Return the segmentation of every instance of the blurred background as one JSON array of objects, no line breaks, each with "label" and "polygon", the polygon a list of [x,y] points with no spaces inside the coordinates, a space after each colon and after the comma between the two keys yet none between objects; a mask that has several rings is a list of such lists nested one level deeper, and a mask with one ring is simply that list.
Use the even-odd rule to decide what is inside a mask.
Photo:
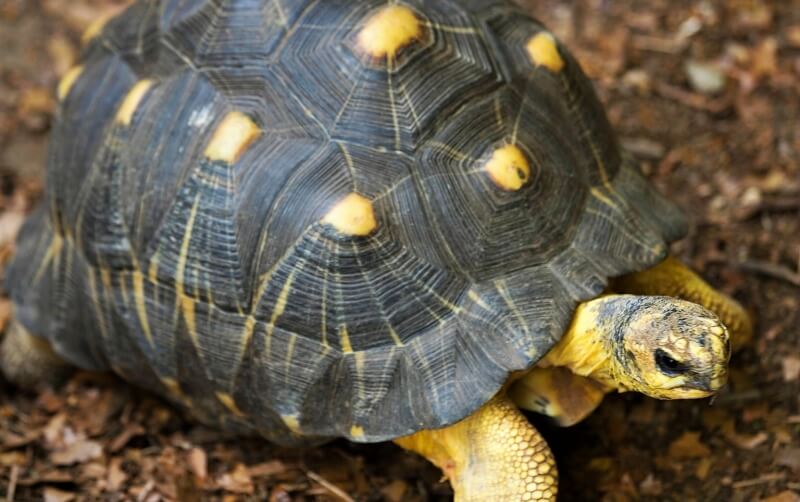
[{"label": "blurred background", "polygon": [[[717,287],[737,298],[753,312],[758,330],[754,342],[732,359],[731,385],[712,401],[661,402],[633,395],[611,396],[589,420],[571,429],[557,429],[532,416],[554,449],[561,471],[563,500],[800,501],[800,2],[796,0],[575,0],[526,0],[525,6],[571,48],[597,87],[623,143],[641,162],[644,172],[691,216],[691,234],[673,250]],[[111,378],[79,374],[58,391],[22,392],[0,380],[0,494],[8,500],[64,502],[74,500],[264,500],[417,501],[450,499],[450,488],[433,466],[390,445],[355,446],[342,441],[309,450],[284,450],[259,441],[233,439],[190,423],[164,404]],[[96,16],[121,8],[119,0],[0,0],[0,270],[12,252],[15,232],[41,193],[47,139],[55,104],[52,94],[59,77],[77,61],[81,33]],[[8,321],[10,304],[0,297],[0,327]]]}]

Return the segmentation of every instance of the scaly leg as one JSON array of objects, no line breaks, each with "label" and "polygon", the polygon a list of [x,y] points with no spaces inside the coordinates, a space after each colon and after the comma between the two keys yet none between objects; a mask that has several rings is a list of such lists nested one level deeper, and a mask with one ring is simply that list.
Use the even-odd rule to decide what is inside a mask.
[{"label": "scaly leg", "polygon": [[648,270],[623,276],[612,281],[611,288],[614,292],[627,294],[671,296],[702,305],[717,315],[727,327],[731,336],[731,346],[734,351],[745,345],[752,337],[752,325],[749,315],[738,302],[729,296],[714,289],[692,270],[673,257],[669,257],[663,262]]},{"label": "scaly leg", "polygon": [[399,445],[422,455],[443,470],[453,486],[456,502],[501,501],[507,502],[528,501],[554,501],[557,493],[557,473],[554,459],[544,440],[507,397],[501,395],[494,398],[472,415],[457,423],[442,429],[422,431],[394,441]]},{"label": "scaly leg", "polygon": [[57,384],[64,380],[73,369],[55,353],[48,341],[29,332],[16,321],[12,321],[7,330],[0,349],[0,368],[8,380],[23,387],[30,388],[42,383]]}]

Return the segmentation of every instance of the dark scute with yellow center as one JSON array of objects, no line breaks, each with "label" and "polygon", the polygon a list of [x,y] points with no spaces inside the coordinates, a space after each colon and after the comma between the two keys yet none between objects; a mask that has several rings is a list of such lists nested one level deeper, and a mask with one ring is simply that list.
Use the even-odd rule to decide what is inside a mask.
[{"label": "dark scute with yellow center", "polygon": [[[281,0],[140,1],[105,26],[83,51],[84,68],[61,101],[52,136],[45,201],[24,226],[7,280],[18,318],[28,330],[46,338],[67,361],[90,370],[111,370],[235,431],[258,433],[283,444],[337,437],[373,442],[452,423],[475,411],[502,387],[509,373],[531,367],[562,336],[576,303],[600,294],[610,277],[650,267],[664,257],[667,243],[684,233],[683,219],[622,154],[590,84],[566,49],[556,45],[565,65],[557,70],[534,64],[525,46],[545,27],[505,1],[414,0],[404,3],[422,28],[398,39],[390,58],[365,57],[356,43],[365,23],[386,2]],[[227,160],[203,154],[227,115],[241,112],[261,130]],[[506,145],[514,145],[529,164],[524,184],[500,187],[483,164]],[[371,219],[359,235],[343,233],[324,221],[333,207],[355,193]],[[142,79],[153,80],[124,124],[113,120],[127,93]],[[237,147],[235,130],[221,136]]]}]

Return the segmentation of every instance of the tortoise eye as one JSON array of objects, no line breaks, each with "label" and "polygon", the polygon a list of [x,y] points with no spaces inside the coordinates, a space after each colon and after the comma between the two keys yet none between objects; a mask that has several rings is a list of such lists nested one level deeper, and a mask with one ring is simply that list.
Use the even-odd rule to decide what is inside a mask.
[{"label": "tortoise eye", "polygon": [[657,349],[655,352],[655,362],[661,372],[668,375],[676,375],[684,373],[688,371],[688,367],[684,364],[670,356],[668,353],[661,349]]}]

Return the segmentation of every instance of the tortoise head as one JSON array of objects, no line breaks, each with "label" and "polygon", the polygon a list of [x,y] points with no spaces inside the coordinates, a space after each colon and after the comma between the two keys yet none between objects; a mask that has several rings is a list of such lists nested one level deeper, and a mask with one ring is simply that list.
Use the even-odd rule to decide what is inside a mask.
[{"label": "tortoise head", "polygon": [[659,399],[681,399],[706,397],[718,391],[727,382],[727,368],[730,352],[728,331],[715,314],[697,304],[669,297],[628,296],[627,315],[618,319],[612,348],[616,378],[621,385]]}]

